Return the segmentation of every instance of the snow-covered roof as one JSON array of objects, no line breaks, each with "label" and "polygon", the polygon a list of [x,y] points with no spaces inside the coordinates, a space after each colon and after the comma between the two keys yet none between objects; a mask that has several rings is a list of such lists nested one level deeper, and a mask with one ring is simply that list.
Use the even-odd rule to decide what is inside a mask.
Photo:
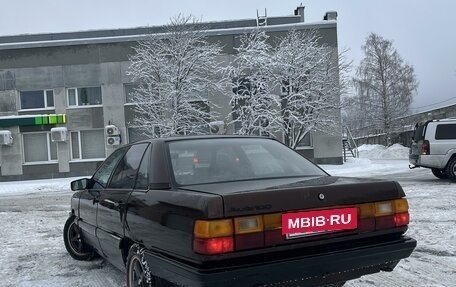
[{"label": "snow-covered roof", "polygon": [[[100,30],[85,31],[65,33],[48,34],[28,35],[8,36],[0,37],[0,50],[29,48],[78,45],[93,44],[115,43],[122,42],[131,42],[145,39],[151,34],[167,36],[163,31],[163,26],[158,27],[141,27],[130,29]],[[290,21],[292,23],[278,24],[265,26],[260,28],[268,32],[275,32],[286,31],[292,28],[300,30],[307,29],[321,29],[336,28],[338,22],[334,20],[326,20],[317,22],[307,23]],[[246,26],[242,27],[226,28],[222,24],[221,28],[206,30],[208,36],[228,35],[245,33],[257,28],[256,26]]]}]

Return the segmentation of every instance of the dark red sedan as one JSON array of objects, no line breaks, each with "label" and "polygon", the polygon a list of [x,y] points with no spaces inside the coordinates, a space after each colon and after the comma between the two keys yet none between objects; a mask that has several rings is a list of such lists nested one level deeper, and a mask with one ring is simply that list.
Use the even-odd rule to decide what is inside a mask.
[{"label": "dark red sedan", "polygon": [[404,235],[409,221],[408,204],[401,186],[396,182],[330,176],[318,167],[276,140],[258,137],[214,136],[155,138],[119,148],[108,157],[90,179],[82,179],[72,182],[71,187],[76,191],[71,200],[71,212],[64,229],[65,246],[72,257],[79,260],[89,260],[97,253],[127,273],[127,286],[319,286],[323,285],[342,286],[344,282],[367,274],[393,270],[400,260],[409,256],[416,246],[416,241]]}]

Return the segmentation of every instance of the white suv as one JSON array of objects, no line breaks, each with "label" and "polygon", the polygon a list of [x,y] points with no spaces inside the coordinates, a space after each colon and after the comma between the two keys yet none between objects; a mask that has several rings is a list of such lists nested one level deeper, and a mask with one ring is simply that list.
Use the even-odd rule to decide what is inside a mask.
[{"label": "white suv", "polygon": [[416,124],[409,155],[410,168],[421,167],[430,168],[435,176],[441,179],[445,179],[449,178],[456,181],[456,119],[442,119],[429,121],[423,124]]}]

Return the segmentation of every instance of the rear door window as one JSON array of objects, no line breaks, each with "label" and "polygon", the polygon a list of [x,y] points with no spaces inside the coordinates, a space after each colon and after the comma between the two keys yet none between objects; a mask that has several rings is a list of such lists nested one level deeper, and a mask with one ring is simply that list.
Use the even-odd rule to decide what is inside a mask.
[{"label": "rear door window", "polygon": [[143,157],[139,168],[135,186],[135,189],[146,190],[148,190],[149,184],[149,170],[150,156],[151,146],[149,146]]},{"label": "rear door window", "polygon": [[93,176],[93,179],[95,183],[93,187],[94,189],[98,189],[106,186],[111,175],[113,171],[117,164],[123,156],[128,149],[128,147],[122,147],[124,148],[120,148],[112,153],[102,164]]},{"label": "rear door window", "polygon": [[417,124],[416,128],[415,126],[414,136],[414,140],[416,141],[423,140],[424,138],[424,133],[425,125],[419,125]]},{"label": "rear door window", "polygon": [[141,161],[148,144],[139,144],[131,146],[131,147],[119,163],[116,168],[111,179],[109,184],[109,188],[132,189],[136,181],[137,172]]},{"label": "rear door window", "polygon": [[441,140],[456,139],[456,124],[439,124],[438,126],[437,124],[435,138],[437,140]]}]

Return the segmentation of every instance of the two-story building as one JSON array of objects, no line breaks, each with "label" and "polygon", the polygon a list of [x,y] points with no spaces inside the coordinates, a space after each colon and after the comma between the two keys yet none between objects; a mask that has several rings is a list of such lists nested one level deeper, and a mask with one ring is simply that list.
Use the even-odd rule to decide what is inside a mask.
[{"label": "two-story building", "polygon": [[[132,81],[126,72],[129,66],[129,56],[134,52],[132,48],[137,42],[152,33],[161,33],[164,27],[141,27],[139,28],[28,35],[6,36],[0,37],[0,181],[19,179],[60,177],[91,174],[99,163],[117,147],[118,142],[108,141],[107,126],[115,126],[114,136],[119,136],[123,145],[139,138],[129,124],[134,115],[131,100]],[[328,12],[322,21],[311,23],[304,22],[304,7],[299,7],[289,16],[215,22],[206,23],[208,40],[222,44],[223,52],[219,57],[220,61],[231,61],[241,34],[251,31],[260,24],[271,37],[279,37],[293,28],[298,30],[318,29],[322,41],[337,50],[337,12]],[[341,134],[314,133],[303,142],[299,149],[306,156],[319,163],[342,163]],[[231,109],[227,90],[226,95],[209,95],[207,99],[221,107],[220,117],[214,121],[224,121]],[[233,133],[228,129],[225,133]]]}]

